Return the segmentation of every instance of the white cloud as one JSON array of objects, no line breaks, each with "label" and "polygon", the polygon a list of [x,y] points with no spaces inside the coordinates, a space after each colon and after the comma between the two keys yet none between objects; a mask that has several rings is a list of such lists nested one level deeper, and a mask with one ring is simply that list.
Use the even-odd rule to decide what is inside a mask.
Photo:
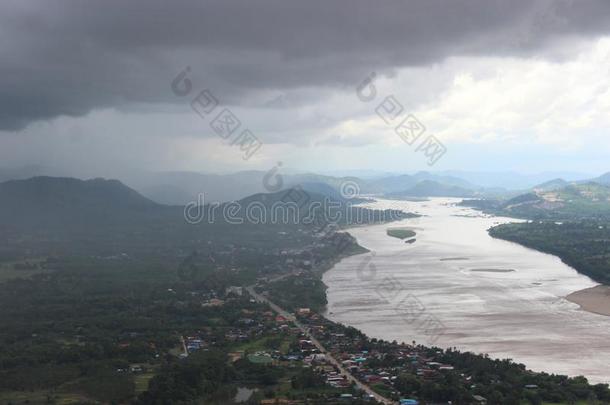
[{"label": "white cloud", "polygon": [[[600,162],[610,149],[610,138],[606,135],[610,127],[610,37],[579,44],[572,57],[552,61],[533,58],[469,57],[451,58],[433,65],[399,70],[392,77],[378,76],[374,83],[379,94],[374,101],[364,103],[355,96],[356,83],[339,91],[334,88],[308,87],[262,92],[252,95],[259,106],[230,106],[242,123],[264,142],[264,147],[248,161],[244,161],[240,152],[217,137],[209,128],[208,123],[190,110],[187,99],[182,106],[166,106],[118,111],[112,109],[96,110],[83,117],[62,117],[32,124],[20,132],[0,136],[0,155],[5,165],[40,163],[51,166],[66,165],[78,168],[88,165],[94,170],[124,166],[163,169],[230,171],[255,168],[264,169],[282,160],[286,166],[370,167],[398,169],[409,163],[409,169],[426,168],[424,159],[412,151],[375,113],[375,108],[386,96],[394,95],[408,113],[414,113],[430,133],[436,135],[449,146],[453,168],[471,160],[466,151],[485,148],[501,153],[505,144],[517,151],[519,146],[544,149],[545,154],[572,152],[580,157],[603,154],[595,159]],[[592,141],[596,151],[586,150]]]},{"label": "white cloud", "polygon": [[448,142],[499,142],[511,139],[552,145],[562,148],[576,148],[586,144],[588,136],[601,130],[610,130],[610,116],[608,108],[610,104],[610,38],[605,38],[592,43],[588,49],[568,61],[554,62],[532,59],[496,58],[472,58],[447,61],[447,65],[456,65],[453,83],[432,102],[417,108],[416,113],[439,137]]}]

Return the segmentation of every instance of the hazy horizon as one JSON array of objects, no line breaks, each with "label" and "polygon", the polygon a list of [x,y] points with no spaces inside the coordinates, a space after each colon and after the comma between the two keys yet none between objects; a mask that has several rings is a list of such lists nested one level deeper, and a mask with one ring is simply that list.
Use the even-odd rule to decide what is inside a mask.
[{"label": "hazy horizon", "polygon": [[264,405],[275,404],[381,405],[456,404],[523,405],[610,404],[610,0],[89,0],[19,0],[0,3],[0,404]]}]

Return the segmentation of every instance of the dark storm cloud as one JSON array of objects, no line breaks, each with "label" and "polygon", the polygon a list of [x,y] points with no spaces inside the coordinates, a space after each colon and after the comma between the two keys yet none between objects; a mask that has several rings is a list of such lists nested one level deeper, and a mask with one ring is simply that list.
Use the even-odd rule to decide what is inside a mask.
[{"label": "dark storm cloud", "polygon": [[395,68],[433,63],[449,56],[470,54],[513,55],[543,52],[549,44],[566,36],[589,36],[605,34],[610,27],[610,2],[606,0],[552,1],[501,0],[333,1],[329,0],[275,1],[256,0],[238,1],[229,0],[168,2],[159,0],[125,1],[42,1],[3,2],[0,9],[0,129],[19,129],[33,121],[64,115],[78,116],[98,107],[124,108],[136,103],[161,103],[178,101],[169,88],[169,81],[186,65],[192,66],[194,87],[209,87],[227,103],[247,103],[249,93],[264,89],[286,89],[313,86],[346,88],[354,86],[371,68],[389,75]]}]

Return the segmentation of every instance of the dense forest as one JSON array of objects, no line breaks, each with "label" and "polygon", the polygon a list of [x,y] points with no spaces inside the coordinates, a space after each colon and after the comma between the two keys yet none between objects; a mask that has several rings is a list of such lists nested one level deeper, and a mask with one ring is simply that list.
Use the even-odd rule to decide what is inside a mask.
[{"label": "dense forest", "polygon": [[567,264],[573,267],[580,272],[603,284],[610,284],[610,222],[589,220],[588,221],[566,222],[535,222],[506,224],[495,227],[490,230],[491,236],[515,242],[531,248],[558,256]]}]

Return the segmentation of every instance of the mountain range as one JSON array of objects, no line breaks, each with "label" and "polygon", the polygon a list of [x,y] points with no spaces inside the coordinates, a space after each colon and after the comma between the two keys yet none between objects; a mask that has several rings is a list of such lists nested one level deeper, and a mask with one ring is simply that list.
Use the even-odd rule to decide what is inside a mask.
[{"label": "mountain range", "polygon": [[[203,193],[207,202],[216,202],[236,201],[254,194],[273,192],[294,187],[301,187],[311,192],[331,196],[336,199],[341,199],[346,184],[351,186],[356,198],[369,195],[382,196],[391,198],[426,197],[475,197],[508,199],[530,192],[550,191],[563,188],[573,184],[595,183],[610,186],[610,173],[588,179],[578,178],[578,174],[564,173],[567,177],[541,177],[544,175],[524,175],[516,173],[503,173],[441,172],[420,172],[412,174],[395,174],[379,173],[365,177],[324,175],[312,173],[299,173],[292,170],[276,171],[245,171],[229,174],[211,174],[192,172],[154,172],[133,171],[119,177],[120,180],[150,200],[160,204],[182,206],[199,199],[199,195]],[[35,166],[26,166],[21,168],[0,168],[0,182],[15,179],[25,179],[50,173],[55,177],[58,170]],[[527,183],[531,185],[516,189],[512,187],[517,184],[522,185]],[[531,182],[538,179],[543,179],[538,183]]]},{"label": "mountain range", "polygon": [[[403,212],[372,210],[354,206],[352,201],[344,198],[328,185],[305,185],[311,190],[290,188],[272,193],[257,193],[236,202],[201,205],[193,204],[185,206],[158,204],[117,180],[96,179],[82,180],[71,178],[41,176],[23,180],[11,180],[0,184],[0,256],[11,249],[18,250],[25,247],[42,252],[75,251],[79,253],[122,250],[160,252],[172,246],[186,249],[190,246],[199,246],[206,241],[228,244],[248,244],[254,246],[273,246],[274,238],[293,239],[296,246],[312,232],[321,232],[329,224],[343,225],[386,221],[406,216]],[[297,206],[295,215],[286,208],[274,219],[278,202]],[[267,231],[261,233],[260,226],[267,227]]]}]

